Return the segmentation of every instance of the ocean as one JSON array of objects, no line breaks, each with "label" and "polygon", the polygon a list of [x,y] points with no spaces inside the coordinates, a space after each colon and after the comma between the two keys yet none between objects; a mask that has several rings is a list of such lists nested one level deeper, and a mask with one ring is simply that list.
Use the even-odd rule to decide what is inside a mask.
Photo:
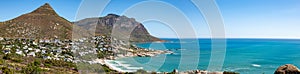
[{"label": "ocean", "polygon": [[[294,39],[226,39],[226,51],[223,64],[221,68],[222,71],[229,71],[238,72],[242,74],[273,74],[276,69],[280,66],[286,64],[293,64],[296,66],[300,67],[300,56],[299,52],[300,48],[300,40]],[[167,41],[160,43],[159,42],[147,43],[139,43],[135,44],[139,47],[152,49],[157,50],[170,50],[174,52],[173,54],[164,54],[158,55],[154,57],[136,57],[122,58],[115,60],[121,64],[131,68],[138,67],[136,68],[143,69],[148,71],[165,72],[170,72],[175,69],[182,71],[194,70],[198,69],[203,70],[207,70],[210,63],[212,65],[214,64],[210,62],[211,58],[211,54],[216,51],[212,51],[212,45],[211,39],[162,39]],[[217,43],[216,47],[219,45]]]}]

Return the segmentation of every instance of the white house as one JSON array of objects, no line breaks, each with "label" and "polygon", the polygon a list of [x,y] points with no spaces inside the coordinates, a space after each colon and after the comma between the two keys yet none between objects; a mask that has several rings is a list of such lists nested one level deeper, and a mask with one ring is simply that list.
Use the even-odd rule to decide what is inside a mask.
[{"label": "white house", "polygon": [[0,37],[0,41],[4,40],[4,38]]},{"label": "white house", "polygon": [[21,51],[18,49],[17,48],[16,54],[22,55],[23,53],[23,51]]},{"label": "white house", "polygon": [[35,52],[31,52],[27,54],[27,56],[31,56],[35,57],[35,55],[36,57]]},{"label": "white house", "polygon": [[28,48],[28,50],[33,50],[33,48]]}]

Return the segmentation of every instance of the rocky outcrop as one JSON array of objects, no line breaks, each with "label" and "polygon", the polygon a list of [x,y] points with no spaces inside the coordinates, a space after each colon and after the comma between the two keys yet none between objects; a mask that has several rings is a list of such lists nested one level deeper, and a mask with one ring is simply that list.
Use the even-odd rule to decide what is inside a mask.
[{"label": "rocky outcrop", "polygon": [[[0,23],[0,37],[19,38],[35,38],[39,39],[50,38],[69,39],[73,38],[72,37],[72,29],[74,28],[77,29],[73,31],[79,31],[77,32],[73,32],[80,34],[79,30],[80,32],[84,31],[84,29],[80,29],[80,27],[76,25],[73,25],[72,23],[65,19],[59,16],[51,6],[47,3],[43,5],[30,13],[24,14],[18,17],[11,20],[6,21],[2,23]],[[83,36],[81,35],[75,35],[78,36]],[[85,33],[83,34],[88,34],[86,33]]]},{"label": "rocky outcrop", "polygon": [[295,66],[291,64],[288,64],[281,66],[277,68],[277,70],[273,73],[276,74],[300,74],[300,70]]},{"label": "rocky outcrop", "polygon": [[121,16],[114,14],[108,14],[108,15],[104,17],[94,18],[89,18],[74,22],[75,24],[84,28],[90,31],[95,31],[95,35],[106,35],[114,37],[121,40],[136,42],[148,42],[157,41],[161,41],[161,40],[153,36],[151,36],[143,25],[135,20],[134,18],[129,18],[125,16]]}]

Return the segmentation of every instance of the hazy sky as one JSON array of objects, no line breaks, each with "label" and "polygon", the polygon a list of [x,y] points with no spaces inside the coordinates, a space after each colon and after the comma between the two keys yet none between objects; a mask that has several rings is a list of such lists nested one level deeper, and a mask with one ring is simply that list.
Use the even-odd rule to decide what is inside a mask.
[{"label": "hazy sky", "polygon": [[[215,0],[218,5],[224,20],[226,33],[226,37],[231,38],[300,38],[300,21],[300,0]],[[30,12],[37,8],[45,3],[49,3],[56,11],[59,15],[71,21],[75,21],[76,14],[79,7],[81,3],[81,0],[3,0],[0,4],[1,11],[0,14],[0,21],[5,21],[16,17],[22,14]],[[195,5],[191,1],[185,0],[164,0],[160,1],[175,7],[183,13],[190,22],[196,32],[198,37],[210,37],[210,33],[209,28],[206,23],[201,14],[197,9]],[[145,0],[112,0],[104,10],[104,12],[94,17],[104,16],[109,13],[113,13],[123,15],[125,11],[137,3],[143,2]],[[138,21],[143,23],[150,33],[155,36],[165,38],[176,37],[176,33],[167,26],[160,23],[154,22],[148,22]],[[148,11],[149,13],[162,11],[166,14],[172,14],[172,12],[165,10],[157,8],[156,10],[152,10]],[[97,6],[89,8],[92,9],[98,8]],[[186,33],[186,36],[189,37],[190,33]],[[180,23],[180,21],[173,21],[176,23]],[[127,16],[130,17],[135,18],[135,16]],[[179,19],[171,17],[175,20]],[[165,16],[163,15],[157,15],[160,16]],[[179,31],[184,31],[183,29]]]}]

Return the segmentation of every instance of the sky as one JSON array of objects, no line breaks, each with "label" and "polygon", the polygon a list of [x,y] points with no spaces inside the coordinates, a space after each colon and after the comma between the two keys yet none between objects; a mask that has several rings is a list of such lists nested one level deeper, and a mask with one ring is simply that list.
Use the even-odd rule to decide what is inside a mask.
[{"label": "sky", "polygon": [[[227,38],[293,38],[300,39],[300,21],[300,0],[215,0],[216,3],[223,18],[222,17],[225,27],[225,34]],[[103,11],[103,12],[98,15],[93,17],[99,17],[104,16],[110,13],[127,16],[131,18],[136,18],[137,21],[143,23],[144,25],[151,35],[162,38],[174,38],[178,37],[178,33],[183,33],[179,35],[184,35],[183,38],[207,38],[211,37],[210,29],[206,21],[203,17],[202,14],[192,2],[188,0],[150,0],[147,2],[154,1],[158,2],[152,6],[154,7],[150,9],[146,7],[145,8],[141,8],[142,6],[136,7],[139,5],[143,5],[143,1],[145,5],[147,1],[143,0],[111,0]],[[78,10],[84,0],[2,0],[0,4],[1,11],[0,14],[0,21],[5,21],[14,18],[23,14],[28,13],[32,11],[45,3],[49,3],[55,10],[59,15],[71,21],[77,21],[85,18],[76,18]],[[135,12],[130,9],[142,10],[140,11],[136,11],[136,13],[145,11],[149,15],[153,13],[152,15],[157,16],[165,16],[162,18],[173,20],[172,23],[166,22],[161,22],[160,20],[148,21],[142,20],[141,15],[135,15]],[[173,24],[185,22],[183,21],[187,19],[187,23],[181,25],[184,26],[190,26],[193,28],[184,28],[183,26],[181,30],[179,30],[169,26]],[[167,5],[164,7],[159,7],[153,8],[161,3]],[[96,9],[100,7],[95,6],[90,8],[90,10]],[[184,16],[183,18],[178,14],[182,14]],[[175,7],[175,10],[171,9]],[[170,8],[166,7],[170,6]],[[176,16],[169,16],[174,15]]]}]

